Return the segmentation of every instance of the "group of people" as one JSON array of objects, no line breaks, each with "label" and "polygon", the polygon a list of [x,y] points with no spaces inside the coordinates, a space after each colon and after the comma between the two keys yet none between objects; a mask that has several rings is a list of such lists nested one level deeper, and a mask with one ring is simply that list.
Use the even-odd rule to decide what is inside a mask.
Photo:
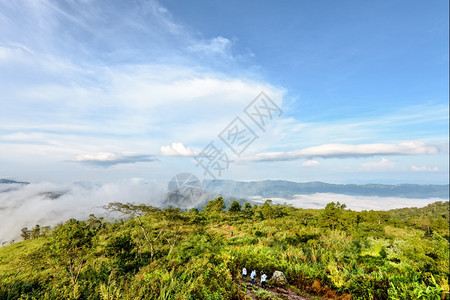
[{"label": "group of people", "polygon": [[[261,277],[260,281],[262,289],[263,288],[266,288],[266,284],[267,276],[264,271],[260,271]],[[257,276],[257,274],[256,270],[253,270],[250,275],[251,283],[254,284],[256,283],[255,280]],[[244,279],[247,277],[247,269],[244,267],[242,270],[242,275]]]}]

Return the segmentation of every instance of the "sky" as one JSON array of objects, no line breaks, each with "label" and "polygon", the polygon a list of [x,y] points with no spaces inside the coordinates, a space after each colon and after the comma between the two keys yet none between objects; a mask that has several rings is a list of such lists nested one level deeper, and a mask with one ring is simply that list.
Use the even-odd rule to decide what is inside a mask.
[{"label": "sky", "polygon": [[265,180],[280,179],[302,182],[319,181],[334,183],[399,183],[448,184],[449,180],[449,9],[447,1],[270,1],[182,1],[166,0],[100,1],[0,0],[0,177],[21,181],[66,184],[77,182],[107,183],[141,179],[167,181],[178,173],[189,172],[201,179]]}]

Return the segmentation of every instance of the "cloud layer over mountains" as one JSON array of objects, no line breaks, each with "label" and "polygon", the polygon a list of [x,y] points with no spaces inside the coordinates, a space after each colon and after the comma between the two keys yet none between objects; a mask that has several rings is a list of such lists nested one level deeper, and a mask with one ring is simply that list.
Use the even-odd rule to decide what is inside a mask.
[{"label": "cloud layer over mountains", "polygon": [[[0,183],[0,243],[13,240],[19,240],[21,228],[26,227],[30,228],[38,224],[42,226],[54,226],[71,218],[83,220],[88,218],[90,214],[94,214],[98,217],[108,215],[102,206],[112,202],[122,202],[143,203],[159,207],[167,205],[167,183],[134,178],[129,180],[120,181],[99,185],[88,183],[77,183],[66,185],[59,185],[51,183],[18,184],[7,181]],[[421,207],[436,201],[449,201],[437,195],[445,195],[438,189],[449,188],[444,186],[431,186],[418,185],[414,187],[408,186],[409,195],[400,193],[402,186],[385,186],[374,194],[370,194],[370,190],[378,186],[340,185],[333,185],[321,183],[299,183],[283,181],[240,182],[230,181],[204,181],[201,199],[197,199],[195,205],[203,206],[207,201],[211,200],[221,194],[257,202],[263,202],[270,197],[275,203],[284,203],[302,208],[323,208],[327,203],[339,201],[346,204],[349,209],[356,210],[384,210],[403,207]],[[400,189],[399,193],[381,195],[391,187]],[[362,189],[359,195],[349,188]],[[353,195],[343,193],[352,191]]]},{"label": "cloud layer over mountains", "polygon": [[87,219],[90,213],[100,217],[106,213],[102,206],[112,202],[128,202],[145,203],[157,206],[160,205],[167,187],[155,182],[150,182],[139,179],[128,180],[100,185],[77,183],[69,185],[56,185],[51,183],[23,184],[0,184],[0,242],[19,238],[21,227],[32,227],[38,224],[42,226],[54,226],[71,218],[82,219]]},{"label": "cloud layer over mountains", "polygon": [[[292,198],[287,199],[281,198],[276,198],[270,199],[276,204],[284,204],[291,205],[298,208],[305,208],[320,209],[325,207],[329,202],[338,202],[346,204],[347,208],[355,211],[370,210],[387,210],[408,207],[423,207],[437,201],[445,201],[441,198],[428,198],[424,199],[414,198],[387,197],[369,196],[357,196],[329,193],[316,193],[309,195],[296,195]],[[259,197],[253,197],[252,201],[265,201],[266,199]]]}]

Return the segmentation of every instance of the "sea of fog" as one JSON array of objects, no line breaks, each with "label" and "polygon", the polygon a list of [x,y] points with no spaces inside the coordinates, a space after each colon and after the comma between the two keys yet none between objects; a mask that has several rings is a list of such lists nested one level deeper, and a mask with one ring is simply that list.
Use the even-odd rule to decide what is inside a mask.
[{"label": "sea of fog", "polygon": [[88,218],[91,213],[97,216],[108,216],[102,206],[112,202],[122,202],[145,203],[159,207],[168,187],[160,183],[138,179],[131,179],[122,181],[99,185],[95,185],[87,183],[78,183],[67,185],[58,185],[50,183],[24,184],[0,184],[0,244],[5,241],[10,241],[19,237],[23,227],[34,227],[37,223],[41,226],[54,226],[71,218],[83,220]]},{"label": "sea of fog", "polygon": [[[42,226],[54,226],[71,218],[81,219],[87,219],[90,214],[94,214],[98,217],[109,217],[102,206],[112,202],[122,202],[143,203],[155,206],[161,206],[167,195],[167,183],[137,179],[132,179],[99,185],[84,183],[77,183],[65,185],[59,185],[50,183],[16,184],[0,184],[0,243],[20,239],[21,228],[26,227],[30,228],[38,224]],[[301,208],[324,208],[327,203],[332,202],[346,203],[348,209],[357,210],[385,210],[404,207],[422,207],[437,201],[447,201],[448,199],[435,198],[421,199],[390,197],[362,196],[354,196],[339,194],[321,193],[306,195],[297,195],[291,199],[271,198],[274,203],[286,204]],[[248,198],[257,203],[262,203],[267,199],[258,196]]]},{"label": "sea of fog", "polygon": [[[302,195],[296,195],[292,198],[288,199],[280,198],[270,198],[274,204],[284,204],[299,208],[308,208],[317,209],[324,208],[329,202],[339,202],[347,205],[347,209],[356,211],[369,210],[387,210],[408,207],[423,207],[429,204],[439,201],[448,201],[448,199],[438,198],[412,198],[390,197],[368,196],[356,196],[340,194],[326,193],[314,193],[316,194]],[[266,201],[266,199],[259,196],[254,196],[249,198],[258,203],[262,203]]]}]

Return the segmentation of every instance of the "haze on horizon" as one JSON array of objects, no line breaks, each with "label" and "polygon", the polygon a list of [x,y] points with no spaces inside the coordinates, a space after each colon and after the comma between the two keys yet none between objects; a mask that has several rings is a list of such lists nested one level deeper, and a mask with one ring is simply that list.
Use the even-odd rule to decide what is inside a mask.
[{"label": "haze on horizon", "polygon": [[[213,141],[234,161],[220,175],[221,179],[246,180],[282,179],[299,182],[318,181],[337,183],[389,183],[448,184],[449,105],[448,82],[449,25],[448,2],[396,1],[361,2],[357,1],[312,3],[288,1],[280,5],[274,1],[179,2],[171,0],[103,1],[0,1],[0,177],[31,182],[52,182],[62,184],[84,181],[104,183],[140,179],[167,181],[179,172],[190,172],[202,179],[210,179],[194,159]],[[227,148],[219,135],[239,116],[257,137],[238,156]],[[243,111],[263,91],[279,110],[264,128],[256,126]]]}]

